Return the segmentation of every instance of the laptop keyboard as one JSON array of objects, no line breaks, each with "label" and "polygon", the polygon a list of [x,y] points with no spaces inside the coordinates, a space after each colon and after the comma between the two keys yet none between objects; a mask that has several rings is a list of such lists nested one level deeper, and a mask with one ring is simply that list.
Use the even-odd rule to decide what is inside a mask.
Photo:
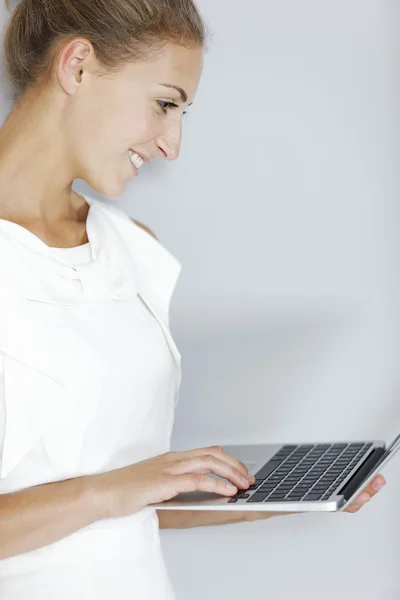
[{"label": "laptop keyboard", "polygon": [[256,482],[246,490],[239,490],[237,494],[231,497],[228,502],[233,503],[245,498],[247,502],[283,502],[316,501],[329,499],[332,493],[354,468],[362,457],[366,455],[373,445],[372,443],[348,443],[285,445],[254,475]]}]

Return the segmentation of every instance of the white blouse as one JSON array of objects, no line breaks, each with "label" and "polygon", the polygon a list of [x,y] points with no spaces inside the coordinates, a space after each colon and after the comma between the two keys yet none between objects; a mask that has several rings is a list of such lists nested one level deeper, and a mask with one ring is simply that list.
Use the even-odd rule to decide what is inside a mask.
[{"label": "white blouse", "polygon": [[[86,224],[89,243],[75,248],[52,248],[22,226],[0,219],[0,485],[0,495],[36,485],[116,469],[168,451],[181,381],[181,357],[170,332],[169,319],[170,300],[182,265],[156,240],[116,207],[85,195],[89,210]],[[162,555],[156,509],[149,506],[128,517],[97,521],[50,545],[0,561],[0,597],[5,600],[27,600],[36,597],[46,600],[74,598],[104,600],[112,593],[117,597],[147,600],[170,600],[175,597]]]}]

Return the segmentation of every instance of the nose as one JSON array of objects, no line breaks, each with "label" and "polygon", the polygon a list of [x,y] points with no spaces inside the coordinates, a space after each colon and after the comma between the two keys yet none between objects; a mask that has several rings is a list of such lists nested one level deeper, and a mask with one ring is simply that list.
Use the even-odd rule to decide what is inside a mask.
[{"label": "nose", "polygon": [[156,142],[160,150],[162,157],[167,160],[175,160],[179,157],[181,144],[182,134],[182,127],[181,122],[178,122],[169,127],[167,132],[157,137]]}]

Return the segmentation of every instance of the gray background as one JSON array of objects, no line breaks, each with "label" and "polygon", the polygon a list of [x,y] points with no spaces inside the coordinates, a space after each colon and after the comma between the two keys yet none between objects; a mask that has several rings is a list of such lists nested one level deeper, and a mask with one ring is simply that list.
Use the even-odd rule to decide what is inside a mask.
[{"label": "gray background", "polygon": [[[117,204],[153,229],[163,244],[184,264],[171,309],[171,328],[182,354],[183,378],[172,447],[178,450],[225,443],[314,441],[370,438],[389,439],[400,429],[399,278],[398,138],[399,93],[398,38],[399,8],[396,0],[278,0],[217,0],[198,0],[214,34],[198,93],[185,118],[181,156],[176,163],[158,162],[144,168]],[[389,485],[357,515],[293,515],[260,522],[160,532],[178,600],[237,599],[250,592],[257,598],[311,600],[346,598],[397,600],[399,596],[398,557],[400,484],[397,458],[384,469]],[[9,110],[9,88],[4,79],[2,114]],[[80,180],[75,189],[92,193]],[[8,16],[0,4],[2,23]]]}]

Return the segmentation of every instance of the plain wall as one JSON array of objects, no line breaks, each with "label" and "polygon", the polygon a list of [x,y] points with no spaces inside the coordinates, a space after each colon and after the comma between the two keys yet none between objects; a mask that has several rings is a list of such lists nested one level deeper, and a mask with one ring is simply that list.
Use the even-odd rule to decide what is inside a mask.
[{"label": "plain wall", "polygon": [[[184,135],[180,159],[174,163],[159,161],[144,167],[117,204],[153,229],[161,241],[184,265],[172,303],[171,326],[182,355],[183,378],[174,431],[173,450],[229,443],[314,441],[374,438],[388,440],[400,430],[399,327],[399,249],[398,168],[399,61],[398,42],[399,5],[393,0],[301,0],[197,1],[214,34],[196,100],[184,118]],[[245,594],[267,599],[328,600],[353,598],[395,600],[399,598],[398,557],[400,484],[397,475],[400,463],[397,458],[383,470],[389,485],[358,514],[294,515],[251,523],[161,532],[166,558],[179,600],[226,598],[238,600]],[[5,82],[3,110],[6,115],[8,86]],[[92,192],[80,180],[75,189]]]}]

